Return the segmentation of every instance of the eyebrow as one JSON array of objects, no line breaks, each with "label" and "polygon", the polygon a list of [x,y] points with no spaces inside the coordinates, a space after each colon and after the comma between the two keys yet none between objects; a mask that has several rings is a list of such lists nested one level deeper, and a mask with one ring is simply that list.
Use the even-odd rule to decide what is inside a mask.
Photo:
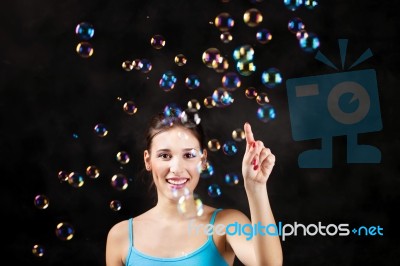
[{"label": "eyebrow", "polygon": [[[184,148],[186,149],[182,149],[182,151],[189,151],[193,150],[200,151],[200,148]],[[160,149],[155,152],[169,152],[172,150],[168,149]]]}]

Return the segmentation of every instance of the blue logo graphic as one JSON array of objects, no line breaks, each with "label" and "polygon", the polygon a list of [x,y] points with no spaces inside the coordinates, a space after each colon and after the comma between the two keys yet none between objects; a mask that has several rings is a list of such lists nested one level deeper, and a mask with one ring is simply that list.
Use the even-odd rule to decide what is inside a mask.
[{"label": "blue logo graphic", "polygon": [[[299,168],[332,168],[332,137],[347,135],[347,163],[381,163],[381,153],[379,149],[370,145],[360,145],[357,141],[357,134],[380,131],[382,127],[376,73],[374,69],[352,71],[290,79],[286,83],[293,140],[299,141],[321,138],[321,149],[303,151],[298,158]],[[347,44],[347,39],[339,39],[339,45],[343,71]],[[368,48],[348,69],[352,68],[372,56],[372,52]],[[337,70],[336,66],[319,51],[314,58]]]}]

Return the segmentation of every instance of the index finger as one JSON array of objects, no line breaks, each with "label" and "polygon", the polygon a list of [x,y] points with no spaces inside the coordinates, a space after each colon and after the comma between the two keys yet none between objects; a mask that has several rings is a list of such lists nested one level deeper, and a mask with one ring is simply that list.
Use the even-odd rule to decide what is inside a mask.
[{"label": "index finger", "polygon": [[250,124],[247,121],[244,125],[244,128],[246,140],[247,144],[250,145],[255,141],[254,138],[251,128]]}]

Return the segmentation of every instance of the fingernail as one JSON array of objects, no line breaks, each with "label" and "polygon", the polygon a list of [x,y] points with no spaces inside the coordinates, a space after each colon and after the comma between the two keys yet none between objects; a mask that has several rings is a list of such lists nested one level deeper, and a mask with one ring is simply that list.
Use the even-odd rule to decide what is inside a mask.
[{"label": "fingernail", "polygon": [[253,170],[257,171],[255,170],[257,170],[259,166],[258,165],[254,165]]}]

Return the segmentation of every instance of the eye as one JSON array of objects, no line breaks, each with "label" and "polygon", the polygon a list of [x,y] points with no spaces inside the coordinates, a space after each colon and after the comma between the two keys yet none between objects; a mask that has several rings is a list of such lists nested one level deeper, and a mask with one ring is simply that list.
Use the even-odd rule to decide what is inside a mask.
[{"label": "eye", "polygon": [[188,152],[184,154],[184,158],[187,158],[188,159],[197,157],[197,155],[196,151],[191,151],[189,152]]},{"label": "eye", "polygon": [[172,156],[170,154],[166,153],[161,153],[157,155],[157,158],[168,159],[170,159]]}]

